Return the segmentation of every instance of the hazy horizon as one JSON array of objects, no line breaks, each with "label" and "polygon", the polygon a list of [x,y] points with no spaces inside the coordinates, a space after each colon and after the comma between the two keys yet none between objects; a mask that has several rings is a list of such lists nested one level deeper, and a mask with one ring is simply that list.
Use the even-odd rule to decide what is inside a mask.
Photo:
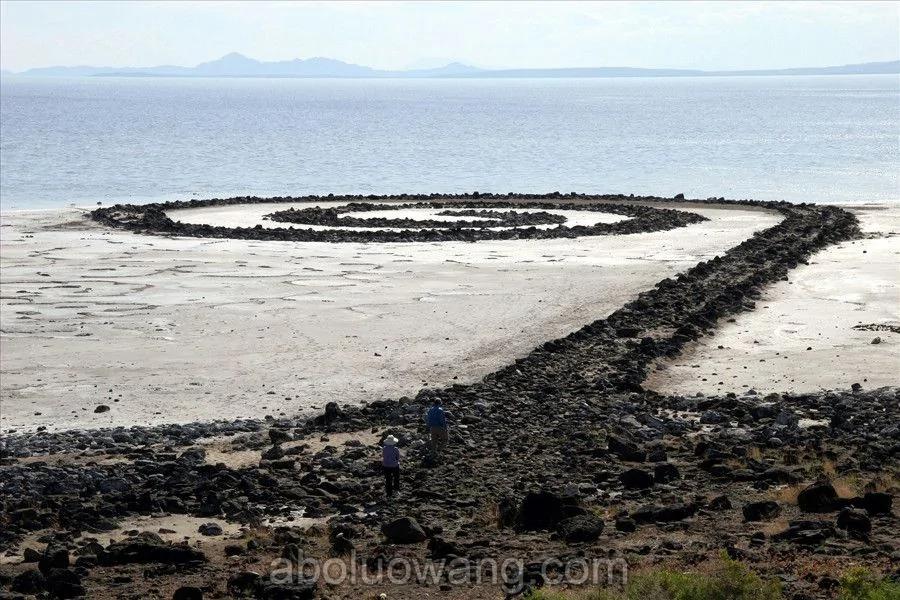
[{"label": "hazy horizon", "polygon": [[602,67],[721,70],[771,69],[828,66],[897,60],[900,56],[900,2],[744,2],[714,3],[698,2],[594,3],[587,2],[433,3],[403,2],[257,2],[16,2],[0,1],[0,69],[17,71],[49,66],[150,67],[164,65],[193,66],[236,52],[263,61],[324,57],[385,70],[430,68],[456,62],[489,69]]}]

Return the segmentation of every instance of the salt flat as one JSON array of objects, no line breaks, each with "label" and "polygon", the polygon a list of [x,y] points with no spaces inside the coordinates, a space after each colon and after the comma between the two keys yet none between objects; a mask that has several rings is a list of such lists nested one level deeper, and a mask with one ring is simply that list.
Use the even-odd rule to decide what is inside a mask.
[{"label": "salt flat", "polygon": [[[544,240],[387,244],[344,244],[273,242],[144,236],[100,227],[75,209],[2,214],[2,238],[0,412],[3,430],[57,429],[171,423],[298,413],[322,407],[327,400],[348,403],[414,394],[421,386],[473,381],[523,355],[542,342],[565,335],[584,324],[609,314],[642,290],[719,253],[779,221],[780,215],[752,208],[684,205],[711,220],[683,228],[647,234]],[[110,406],[109,412],[94,413],[97,405]]]},{"label": "salt flat", "polygon": [[693,344],[682,354],[653,373],[644,386],[661,392],[678,394],[740,392],[753,388],[759,392],[804,392],[838,388],[847,389],[857,382],[868,388],[900,384],[900,205],[845,208],[857,215],[865,238],[832,246],[812,256],[808,265],[802,265],[790,272],[788,279],[768,288],[756,305],[756,310],[738,315],[732,323],[721,323],[715,335]]}]

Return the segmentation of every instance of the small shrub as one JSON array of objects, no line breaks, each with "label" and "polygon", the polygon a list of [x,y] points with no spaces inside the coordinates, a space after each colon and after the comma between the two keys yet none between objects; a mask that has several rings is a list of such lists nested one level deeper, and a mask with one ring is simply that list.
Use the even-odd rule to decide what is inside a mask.
[{"label": "small shrub", "polygon": [[840,579],[840,600],[900,600],[900,584],[880,577],[863,568],[855,568],[846,572]]},{"label": "small shrub", "polygon": [[[745,565],[726,556],[710,573],[682,572],[667,570],[638,574],[630,577],[624,591],[601,589],[578,592],[563,592],[544,589],[536,591],[530,596],[530,600],[782,600],[780,585],[776,581],[766,581],[754,573]],[[859,599],[849,598],[845,600],[884,600],[888,599],[864,597]]]}]

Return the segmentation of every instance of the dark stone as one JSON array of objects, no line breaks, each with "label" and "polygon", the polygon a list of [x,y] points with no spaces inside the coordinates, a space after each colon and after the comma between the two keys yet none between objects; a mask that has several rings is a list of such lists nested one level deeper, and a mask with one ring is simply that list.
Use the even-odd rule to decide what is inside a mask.
[{"label": "dark stone", "polygon": [[203,600],[203,594],[202,590],[196,587],[188,586],[182,586],[175,591],[171,600]]},{"label": "dark stone", "polygon": [[103,557],[99,557],[101,564],[112,565],[151,563],[155,562],[178,565],[207,561],[204,553],[198,550],[187,546],[167,544],[146,538],[142,539],[134,538],[111,544]]},{"label": "dark stone", "polygon": [[618,517],[615,522],[615,526],[616,530],[623,532],[634,532],[637,528],[637,524],[635,520],[629,517]]},{"label": "dark stone", "polygon": [[776,501],[761,501],[747,504],[743,506],[742,510],[745,521],[766,521],[771,520],[779,516],[781,512],[781,507]]},{"label": "dark stone", "polygon": [[872,527],[871,520],[865,510],[848,508],[844,508],[838,515],[836,523],[838,528],[846,530],[851,536],[860,539],[867,539]]},{"label": "dark stone", "polygon": [[46,589],[46,581],[44,575],[36,569],[28,569],[13,578],[10,587],[11,591],[30,595],[39,593]]},{"label": "dark stone", "polygon": [[295,583],[279,584],[268,582],[263,582],[260,587],[256,597],[260,600],[314,600],[316,593],[316,586],[314,582],[299,582]]},{"label": "dark stone", "polygon": [[41,559],[41,554],[32,548],[28,547],[23,550],[23,563],[36,563]]},{"label": "dark stone", "polygon": [[124,478],[118,477],[111,477],[101,481],[98,485],[98,490],[103,494],[126,492],[130,487],[129,483]]},{"label": "dark stone", "polygon": [[892,507],[892,495],[882,492],[866,492],[862,499],[862,507],[866,510],[868,514],[873,515],[890,514]]},{"label": "dark stone", "polygon": [[46,575],[52,568],[67,569],[70,564],[69,550],[60,544],[53,542],[46,547],[43,554],[39,560],[38,565],[39,570]]},{"label": "dark stone", "polygon": [[816,482],[800,492],[797,499],[797,504],[801,511],[817,513],[822,512],[829,512],[839,508],[839,502],[837,494],[833,486],[827,482]]},{"label": "dark stone", "polygon": [[724,495],[721,495],[714,498],[709,502],[708,507],[711,510],[727,510],[733,508],[733,506],[728,496]]},{"label": "dark stone", "polygon": [[442,537],[437,536],[429,539],[428,547],[431,558],[436,559],[441,559],[446,558],[449,556],[461,556],[463,552],[454,542],[449,541]]},{"label": "dark stone", "polygon": [[283,443],[291,441],[293,439],[291,435],[287,432],[283,430],[279,429],[271,428],[268,433],[270,440],[273,445],[279,445]]},{"label": "dark stone", "polygon": [[586,511],[577,505],[577,501],[573,498],[561,496],[552,492],[544,490],[545,491],[529,492],[523,499],[518,512],[516,523],[517,528],[522,531],[531,531],[555,529],[556,525],[565,518],[585,513]]},{"label": "dark stone", "polygon": [[611,434],[608,439],[608,450],[623,460],[631,462],[645,462],[647,458],[647,454],[645,450],[632,441]]},{"label": "dark stone", "polygon": [[402,517],[382,525],[381,531],[390,542],[401,544],[414,544],[424,541],[427,537],[424,531],[415,519],[408,517]]},{"label": "dark stone", "polygon": [[576,543],[591,542],[598,539],[604,528],[604,521],[592,513],[588,513],[564,519],[557,524],[557,532],[562,539],[568,543]]},{"label": "dark stone", "polygon": [[699,420],[701,424],[720,424],[728,422],[728,417],[717,411],[709,410],[702,413]]},{"label": "dark stone", "polygon": [[666,483],[680,479],[680,473],[676,465],[669,463],[661,463],[656,465],[655,464],[653,477],[656,483]]},{"label": "dark stone", "polygon": [[249,571],[243,571],[230,576],[227,582],[227,589],[229,594],[238,597],[255,596],[262,581],[261,576],[257,573]]},{"label": "dark stone", "polygon": [[274,445],[269,449],[262,453],[262,459],[269,461],[275,461],[281,459],[285,456],[285,452],[280,445]]},{"label": "dark stone", "polygon": [[639,524],[645,524],[659,522],[674,522],[686,519],[694,515],[698,508],[696,504],[692,503],[681,503],[683,504],[657,505],[648,505],[640,508],[632,513],[631,517]]},{"label": "dark stone", "polygon": [[749,411],[751,416],[754,420],[760,420],[766,418],[773,418],[778,412],[778,408],[776,404],[772,403],[765,403],[763,404],[759,404],[751,407]]},{"label": "dark stone", "polygon": [[790,521],[788,529],[773,536],[773,540],[778,541],[786,541],[802,545],[807,545],[812,546],[817,545],[829,538],[834,536],[834,529],[830,524],[817,521],[797,520],[799,521]]},{"label": "dark stone", "polygon": [[77,598],[85,595],[85,591],[81,584],[81,579],[77,574],[68,569],[52,568],[46,575],[46,586],[51,595],[61,599]]},{"label": "dark stone", "polygon": [[324,415],[327,422],[331,422],[335,420],[339,419],[343,417],[343,413],[340,408],[337,402],[331,401],[326,404],[325,407]]},{"label": "dark stone", "polygon": [[216,523],[211,522],[209,523],[205,523],[200,525],[198,529],[199,533],[205,536],[217,536],[222,535],[223,531],[222,527]]},{"label": "dark stone", "polygon": [[654,483],[654,475],[644,470],[635,468],[627,470],[620,474],[619,480],[626,489],[645,489],[651,487]]},{"label": "dark stone", "polygon": [[104,413],[109,411],[110,407],[106,405],[100,405],[96,406],[93,412],[96,413]]},{"label": "dark stone", "polygon": [[800,481],[800,476],[786,468],[780,467],[772,467],[759,475],[757,479],[780,484],[790,484]]}]

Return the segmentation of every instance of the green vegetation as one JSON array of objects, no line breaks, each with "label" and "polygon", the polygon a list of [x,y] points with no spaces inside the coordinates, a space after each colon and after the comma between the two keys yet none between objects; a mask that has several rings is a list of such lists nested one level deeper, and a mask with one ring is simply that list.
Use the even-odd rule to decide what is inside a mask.
[{"label": "green vegetation", "polygon": [[[580,591],[554,591],[547,589],[538,590],[529,596],[529,600],[783,600],[780,584],[776,581],[767,581],[751,571],[745,564],[726,558],[707,572],[680,572],[668,570],[638,574],[630,577],[623,591],[604,588]],[[851,569],[840,580],[839,600],[900,600],[900,584],[887,580],[864,569]]]},{"label": "green vegetation", "polygon": [[643,573],[630,577],[628,583],[623,591],[600,589],[578,593],[558,592],[540,590],[531,595],[530,600],[782,600],[779,583],[765,581],[743,564],[725,557],[714,569],[707,573],[690,573],[665,570],[651,573]]},{"label": "green vegetation", "polygon": [[845,573],[840,580],[841,588],[839,600],[900,600],[900,584],[880,577],[863,568],[854,568]]}]

